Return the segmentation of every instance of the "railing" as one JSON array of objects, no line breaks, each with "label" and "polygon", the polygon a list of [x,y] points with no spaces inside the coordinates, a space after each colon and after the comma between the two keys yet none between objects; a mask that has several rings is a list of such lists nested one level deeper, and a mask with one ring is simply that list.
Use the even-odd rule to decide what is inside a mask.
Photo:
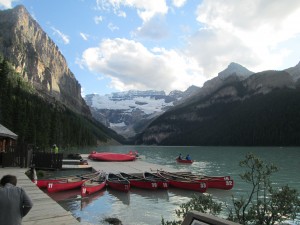
[{"label": "railing", "polygon": [[62,153],[54,154],[55,153],[41,152],[33,152],[32,157],[31,167],[39,169],[53,169],[57,170],[58,169],[62,169],[62,165],[63,155]]},{"label": "railing", "polygon": [[27,149],[22,146],[9,146],[9,147],[5,149],[5,152],[1,152],[1,157],[0,155],[1,161],[2,168],[3,167],[27,167],[28,163],[28,153]]},{"label": "railing", "polygon": [[216,217],[212,215],[207,214],[198,212],[199,211],[190,211],[185,218],[181,225],[241,225],[237,223],[236,223],[220,218]]}]

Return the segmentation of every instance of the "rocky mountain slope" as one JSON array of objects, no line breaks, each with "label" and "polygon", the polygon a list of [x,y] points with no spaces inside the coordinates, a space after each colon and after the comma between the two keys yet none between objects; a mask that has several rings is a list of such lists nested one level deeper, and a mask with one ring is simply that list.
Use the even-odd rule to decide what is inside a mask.
[{"label": "rocky mountain slope", "polygon": [[198,93],[183,103],[174,107],[153,121],[136,140],[136,144],[177,145],[253,145],[299,145],[300,141],[299,137],[300,131],[300,108],[299,99],[300,101],[299,63],[298,65],[283,71],[265,71],[257,73],[250,72],[246,76],[242,76],[233,71],[230,73],[219,73],[218,77],[206,82]]},{"label": "rocky mountain slope", "polygon": [[85,99],[91,110],[93,117],[103,124],[127,138],[132,137],[141,131],[155,118],[184,99],[185,99],[197,92],[200,88],[193,86],[184,92],[178,91],[171,91],[168,95],[163,91],[155,91],[151,90],[145,91],[136,91],[118,92],[101,96],[97,94],[87,95]]},{"label": "rocky mountain slope", "polygon": [[0,11],[0,53],[10,62],[11,62],[17,72],[20,73],[23,78],[33,85],[39,95],[45,98],[49,101],[59,101],[74,111],[87,116],[91,116],[90,110],[81,96],[81,87],[74,75],[69,69],[65,59],[56,45],[42,29],[39,25],[30,15],[24,6],[18,6],[12,9]]}]

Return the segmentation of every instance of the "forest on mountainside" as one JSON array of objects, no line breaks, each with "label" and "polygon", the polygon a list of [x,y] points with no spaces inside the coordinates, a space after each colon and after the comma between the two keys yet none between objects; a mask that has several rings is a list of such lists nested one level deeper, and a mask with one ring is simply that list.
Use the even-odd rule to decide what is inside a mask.
[{"label": "forest on mountainside", "polygon": [[[300,88],[299,81],[295,88],[277,88],[266,94],[257,94],[243,100],[230,101],[230,99],[225,99],[217,103],[211,104],[205,107],[200,107],[204,102],[195,102],[185,107],[171,110],[153,121],[148,128],[148,133],[142,133],[137,137],[136,144],[164,145],[183,146],[181,145],[200,146],[300,146]],[[170,134],[158,143],[155,138],[150,137],[157,137],[160,133],[163,135]],[[189,119],[184,119],[182,115],[188,115],[191,111],[195,117],[193,120]],[[142,136],[146,134],[146,138]]]},{"label": "forest on mountainside", "polygon": [[63,148],[85,146],[95,146],[99,142],[106,142],[113,137],[118,141],[122,141],[122,137],[118,136],[114,131],[110,130],[91,118],[87,118],[75,113],[54,99],[50,102],[44,98],[40,97],[33,87],[20,76],[12,67],[8,61],[0,57],[0,123],[18,135],[18,143],[22,143],[31,144],[45,150],[54,144],[54,143]]}]

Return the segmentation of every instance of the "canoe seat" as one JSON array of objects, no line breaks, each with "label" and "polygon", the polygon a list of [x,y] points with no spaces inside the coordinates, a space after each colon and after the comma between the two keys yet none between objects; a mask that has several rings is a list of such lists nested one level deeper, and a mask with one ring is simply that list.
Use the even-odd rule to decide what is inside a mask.
[{"label": "canoe seat", "polygon": [[80,178],[70,178],[66,180],[68,181],[66,182],[73,182],[80,181],[82,179]]}]

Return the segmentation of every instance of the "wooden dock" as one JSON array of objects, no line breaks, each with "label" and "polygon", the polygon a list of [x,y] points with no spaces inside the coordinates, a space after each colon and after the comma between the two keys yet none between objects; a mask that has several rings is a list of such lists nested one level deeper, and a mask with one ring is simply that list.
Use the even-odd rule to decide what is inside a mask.
[{"label": "wooden dock", "polygon": [[22,225],[79,225],[80,223],[73,217],[71,213],[67,211],[45,193],[41,190],[25,175],[26,169],[18,168],[0,168],[0,175],[1,179],[3,175],[7,175],[8,174],[17,176],[17,186],[22,187],[31,198],[34,204],[31,210],[23,219]]}]

